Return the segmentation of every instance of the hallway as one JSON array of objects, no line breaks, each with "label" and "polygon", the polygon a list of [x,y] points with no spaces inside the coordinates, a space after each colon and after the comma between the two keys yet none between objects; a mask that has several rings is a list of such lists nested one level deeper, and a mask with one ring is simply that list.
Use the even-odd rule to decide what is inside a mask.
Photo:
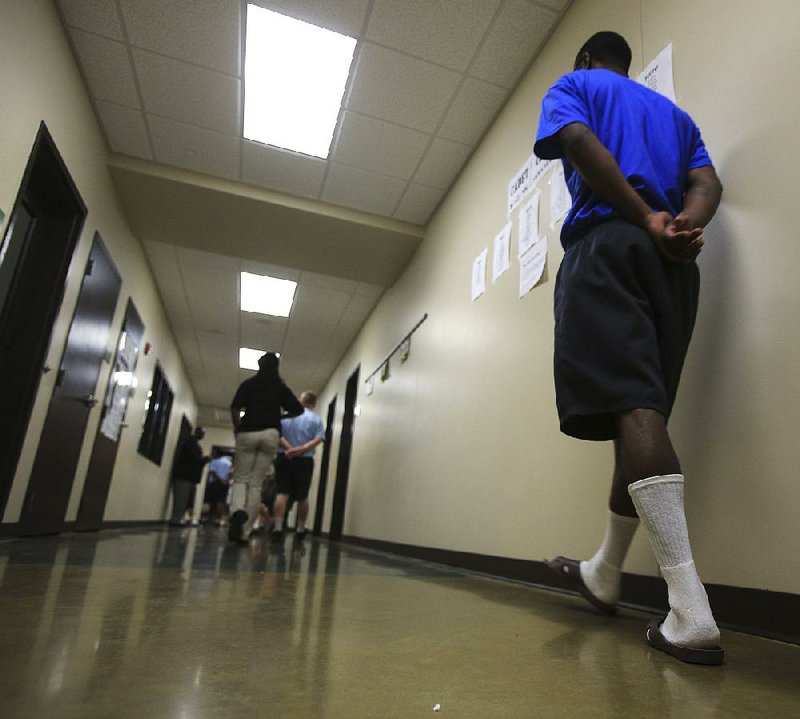
[{"label": "hallway", "polygon": [[247,550],[227,545],[222,528],[141,529],[0,541],[0,687],[4,718],[140,717],[194,719],[204,717],[423,717],[440,704],[442,717],[784,717],[800,715],[800,647],[723,631],[728,663],[721,668],[691,667],[647,649],[642,637],[646,616],[626,609],[615,621],[597,616],[577,598],[389,555],[311,539],[300,552],[289,536],[282,551],[255,540]]}]

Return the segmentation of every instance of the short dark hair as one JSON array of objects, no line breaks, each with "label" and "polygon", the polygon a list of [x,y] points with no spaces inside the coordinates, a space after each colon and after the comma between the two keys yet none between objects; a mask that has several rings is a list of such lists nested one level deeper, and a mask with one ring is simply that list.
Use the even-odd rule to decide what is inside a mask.
[{"label": "short dark hair", "polygon": [[624,69],[627,75],[632,59],[632,53],[630,47],[624,37],[613,31],[601,31],[590,37],[579,50],[577,58],[586,52],[593,58],[607,65],[611,65]]}]

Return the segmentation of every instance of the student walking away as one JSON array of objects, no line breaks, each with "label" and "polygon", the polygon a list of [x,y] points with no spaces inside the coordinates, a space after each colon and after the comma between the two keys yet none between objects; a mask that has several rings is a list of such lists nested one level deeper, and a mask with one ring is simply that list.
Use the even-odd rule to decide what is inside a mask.
[{"label": "student walking away", "polygon": [[279,443],[282,409],[289,418],[303,414],[303,406],[279,376],[279,359],[275,353],[266,353],[258,361],[259,370],[255,376],[243,382],[239,387],[231,403],[231,413],[236,439],[236,468],[231,499],[231,514],[228,536],[230,541],[245,543],[259,512],[262,482],[275,458]]},{"label": "student walking away", "polygon": [[300,397],[305,412],[296,417],[283,419],[281,423],[282,431],[281,446],[283,450],[278,456],[275,465],[276,473],[277,495],[274,507],[274,529],[271,540],[278,544],[282,539],[284,522],[290,496],[297,504],[296,540],[303,542],[306,533],[305,524],[309,509],[308,496],[314,468],[314,455],[316,448],[324,439],[324,428],[322,420],[314,411],[317,401],[317,394],[306,390]]},{"label": "student walking away", "polygon": [[[172,526],[183,526],[183,517],[187,509],[193,508],[195,487],[201,481],[203,468],[209,457],[203,455],[203,451],[199,443],[204,437],[205,433],[203,428],[197,427],[192,434],[184,440],[179,448],[173,471],[172,484],[173,501],[170,524]],[[191,520],[193,525],[197,523]]]},{"label": "student walking away", "polygon": [[573,71],[561,77],[545,95],[534,150],[541,159],[561,158],[573,203],[560,233],[565,252],[556,280],[554,366],[557,406],[562,432],[583,440],[614,440],[615,462],[605,536],[595,556],[583,562],[558,556],[547,565],[602,613],[614,614],[620,591],[621,568],[640,519],[667,584],[670,610],[666,617],[649,623],[645,638],[650,645],[684,662],[719,665],[723,660],[719,632],[693,560],[684,512],[684,478],[666,427],[695,321],[700,277],[695,260],[703,246],[702,230],[715,214],[723,190],[693,119],[669,100],[626,77],[632,56],[626,40],[614,32],[600,32],[590,38],[577,55]]},{"label": "student walking away", "polygon": [[228,492],[232,467],[232,459],[226,455],[222,455],[210,461],[204,499],[207,510],[206,514],[209,519],[213,518],[215,526],[222,526],[226,519],[227,507],[226,499]]}]

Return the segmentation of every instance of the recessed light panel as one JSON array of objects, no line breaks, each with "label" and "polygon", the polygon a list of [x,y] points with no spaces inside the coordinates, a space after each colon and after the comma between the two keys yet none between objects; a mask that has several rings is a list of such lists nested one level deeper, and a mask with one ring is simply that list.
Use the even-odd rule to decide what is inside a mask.
[{"label": "recessed light panel", "polygon": [[328,156],[356,44],[354,39],[248,3],[245,60],[245,87],[244,138],[322,158]]},{"label": "recessed light panel", "polygon": [[[266,350],[249,348],[239,348],[239,366],[243,369],[258,371],[258,360],[265,354]],[[280,353],[274,353],[279,357],[280,357]]]},{"label": "recessed light panel", "polygon": [[240,304],[241,310],[281,317],[288,317],[293,304],[297,283],[293,281],[264,276],[246,272],[241,272],[241,293]]}]

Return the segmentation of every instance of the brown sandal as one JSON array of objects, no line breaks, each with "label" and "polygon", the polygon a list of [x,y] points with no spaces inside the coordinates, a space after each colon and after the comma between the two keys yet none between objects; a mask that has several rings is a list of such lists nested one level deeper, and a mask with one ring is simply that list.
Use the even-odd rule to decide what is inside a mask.
[{"label": "brown sandal", "polygon": [[604,602],[592,593],[581,578],[579,561],[560,556],[554,559],[545,561],[546,566],[566,583],[569,588],[576,591],[601,613],[607,615],[614,615],[617,611],[617,606]]},{"label": "brown sandal", "polygon": [[722,665],[724,658],[724,649],[719,646],[704,648],[683,647],[669,642],[660,631],[660,627],[666,617],[652,620],[648,625],[646,631],[646,640],[649,645],[683,662],[706,665]]}]

